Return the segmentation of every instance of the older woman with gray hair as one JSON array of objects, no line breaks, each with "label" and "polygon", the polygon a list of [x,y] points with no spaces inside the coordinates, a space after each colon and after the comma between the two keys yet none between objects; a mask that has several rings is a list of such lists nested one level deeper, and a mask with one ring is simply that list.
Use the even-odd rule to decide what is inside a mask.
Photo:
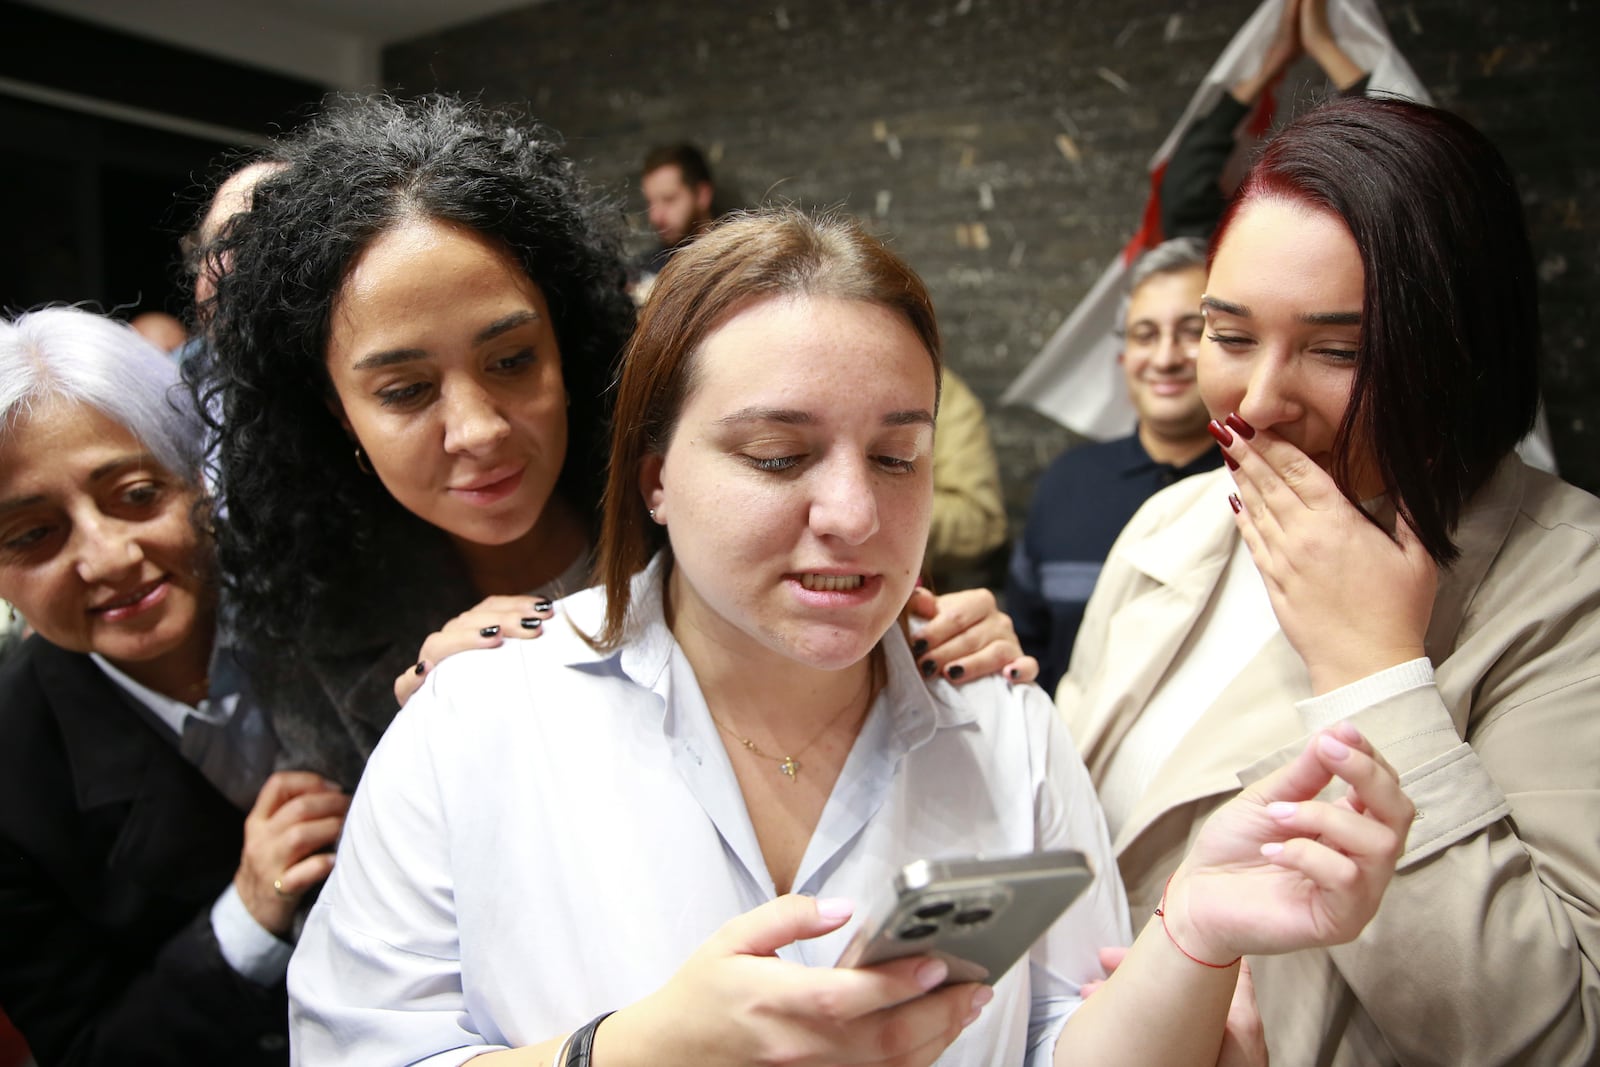
[{"label": "older woman with gray hair", "polygon": [[276,1064],[286,1062],[284,978],[299,899],[326,877],[349,798],[310,772],[272,773],[277,743],[232,658],[219,607],[209,532],[195,522],[201,498],[201,428],[170,361],[129,327],[83,310],[57,306],[0,322],[0,592],[37,631],[9,657],[0,676],[0,911],[0,1005],[26,1037],[39,1063]]}]

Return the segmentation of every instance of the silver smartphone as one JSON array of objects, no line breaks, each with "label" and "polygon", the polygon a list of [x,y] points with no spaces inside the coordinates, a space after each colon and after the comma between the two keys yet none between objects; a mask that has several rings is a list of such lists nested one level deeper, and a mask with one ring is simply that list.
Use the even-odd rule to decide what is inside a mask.
[{"label": "silver smartphone", "polygon": [[929,955],[944,959],[951,970],[947,982],[997,982],[1095,878],[1084,856],[1077,851],[1059,850],[1004,857],[915,862],[904,867],[895,880],[893,902],[870,915],[840,957],[838,966],[867,966],[910,955]]}]

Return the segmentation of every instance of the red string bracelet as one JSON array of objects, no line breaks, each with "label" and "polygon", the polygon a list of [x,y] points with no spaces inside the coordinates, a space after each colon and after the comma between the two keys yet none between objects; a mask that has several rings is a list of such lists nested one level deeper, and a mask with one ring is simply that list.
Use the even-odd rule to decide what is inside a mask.
[{"label": "red string bracelet", "polygon": [[1164,887],[1160,905],[1155,910],[1154,914],[1161,919],[1163,930],[1169,940],[1178,951],[1193,962],[1212,969],[1228,969],[1239,963],[1243,956],[1237,957],[1228,963],[1222,964],[1212,963],[1195,956],[1182,947],[1172,935],[1167,925],[1164,907],[1168,889],[1173,876],[1169,876],[1168,881]]}]

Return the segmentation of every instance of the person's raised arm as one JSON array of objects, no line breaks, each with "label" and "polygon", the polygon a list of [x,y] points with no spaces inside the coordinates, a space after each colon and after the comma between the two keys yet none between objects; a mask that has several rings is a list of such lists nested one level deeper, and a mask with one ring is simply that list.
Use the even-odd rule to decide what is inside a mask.
[{"label": "person's raised arm", "polygon": [[[1069,1020],[1055,1051],[1056,1064],[1095,1062],[1210,1067],[1217,1059],[1242,956],[1280,953],[1352,941],[1375,915],[1402,849],[1414,810],[1391,767],[1350,724],[1342,724],[1315,736],[1291,762],[1244,791],[1209,817],[1169,884],[1161,906],[1112,975]],[[1335,776],[1348,787],[1337,802],[1314,799]]]}]

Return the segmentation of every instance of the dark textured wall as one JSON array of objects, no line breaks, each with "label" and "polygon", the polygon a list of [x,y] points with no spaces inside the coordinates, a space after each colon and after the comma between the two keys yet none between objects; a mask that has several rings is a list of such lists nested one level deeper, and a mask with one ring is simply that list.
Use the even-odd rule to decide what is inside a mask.
[{"label": "dark textured wall", "polygon": [[[809,204],[840,204],[877,222],[933,289],[947,339],[948,359],[988,404],[1013,518],[1023,515],[1040,466],[1069,442],[1069,433],[1028,409],[997,407],[996,399],[1087,289],[1136,225],[1145,194],[1145,166],[1215,57],[1255,6],[1254,0],[944,0],[785,0],[780,4],[654,4],[643,0],[554,0],[395,47],[385,53],[385,80],[407,92],[441,88],[530,103],[536,115],[562,131],[591,178],[642,213],[636,186],[637,161],[652,144],[688,138],[711,148],[722,185],[747,204],[773,195]],[[1521,182],[1543,286],[1546,393],[1557,458],[1570,481],[1600,492],[1600,338],[1595,338],[1600,216],[1600,83],[1594,52],[1600,41],[1600,4],[1593,0],[1536,0],[1513,7],[1480,0],[1416,0],[1384,4],[1392,35],[1439,102],[1462,112],[1502,146]],[[1286,94],[1304,100],[1313,92],[1315,69],[1304,63],[1292,75]]]}]

